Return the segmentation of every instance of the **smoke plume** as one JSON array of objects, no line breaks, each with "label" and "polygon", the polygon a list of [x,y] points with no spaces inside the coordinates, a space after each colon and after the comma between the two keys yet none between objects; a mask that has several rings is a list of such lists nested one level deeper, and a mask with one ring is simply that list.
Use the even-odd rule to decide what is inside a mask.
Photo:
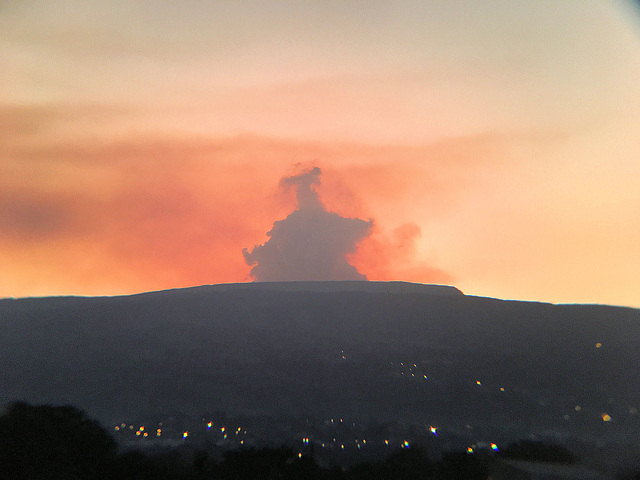
[{"label": "smoke plume", "polygon": [[298,175],[283,178],[280,185],[284,188],[295,187],[298,205],[297,209],[282,220],[275,222],[272,229],[266,234],[271,238],[262,245],[255,245],[252,250],[242,249],[246,263],[252,267],[250,274],[256,281],[348,280],[366,280],[366,276],[362,274],[347,261],[347,255],[354,253],[360,241],[370,235],[373,224],[371,218],[367,221],[355,218],[345,218],[336,213],[327,211],[319,199],[316,187],[320,182],[321,170],[317,166]]}]

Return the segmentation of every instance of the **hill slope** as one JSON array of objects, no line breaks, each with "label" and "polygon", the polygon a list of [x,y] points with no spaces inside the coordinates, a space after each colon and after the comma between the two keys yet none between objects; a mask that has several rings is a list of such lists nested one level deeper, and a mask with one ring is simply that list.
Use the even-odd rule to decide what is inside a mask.
[{"label": "hill slope", "polygon": [[[534,433],[589,440],[599,435],[606,441],[633,443],[640,423],[637,412],[640,408],[640,310],[618,307],[517,302],[465,296],[452,287],[429,286],[396,282],[304,282],[300,283],[215,285],[119,297],[56,297],[0,300],[0,403],[20,399],[36,403],[72,403],[107,423],[157,412],[180,412],[193,415],[216,411],[239,414],[303,417],[347,417],[365,421],[397,421],[420,425],[437,423],[452,432],[481,431],[508,438]],[[602,421],[605,411],[614,421]]]}]

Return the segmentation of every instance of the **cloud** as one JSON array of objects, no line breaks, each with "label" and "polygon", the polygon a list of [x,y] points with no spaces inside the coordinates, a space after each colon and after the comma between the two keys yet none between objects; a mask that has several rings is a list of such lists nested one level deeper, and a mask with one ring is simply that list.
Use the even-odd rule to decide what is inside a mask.
[{"label": "cloud", "polygon": [[77,234],[79,230],[77,226],[77,217],[82,214],[83,207],[77,204],[77,199],[72,196],[58,193],[28,192],[9,188],[5,191],[0,193],[0,209],[3,213],[0,225],[0,243],[11,241],[22,244],[39,242],[45,239],[50,239]]},{"label": "cloud", "polygon": [[[128,293],[203,284],[247,281],[248,268],[240,248],[266,242],[274,219],[283,219],[296,209],[296,194],[307,195],[307,200],[298,200],[343,217],[367,219],[375,211],[375,227],[346,259],[357,271],[343,263],[343,254],[336,254],[347,273],[341,278],[360,278],[359,271],[370,280],[400,280],[443,283],[447,278],[431,267],[446,259],[447,250],[431,227],[450,215],[471,190],[477,174],[500,161],[501,146],[509,139],[491,137],[458,139],[442,143],[420,146],[394,145],[384,146],[274,139],[250,135],[209,139],[179,133],[168,135],[135,132],[106,141],[100,137],[78,133],[79,125],[64,120],[77,114],[86,124],[86,131],[109,131],[111,114],[98,118],[88,110],[76,109],[72,115],[53,105],[50,110],[11,108],[13,122],[0,123],[0,144],[3,187],[0,198],[0,261],[4,269],[0,281],[0,296],[67,294],[99,295]],[[282,178],[278,172],[286,171],[300,158],[323,158],[321,183],[319,174]],[[426,252],[418,235],[402,237],[394,228],[414,221],[426,236],[428,231],[430,250]],[[534,142],[525,145],[528,152]]]},{"label": "cloud", "polygon": [[449,273],[434,266],[422,258],[418,251],[417,242],[422,235],[421,228],[414,223],[409,222],[399,226],[390,232],[375,231],[366,239],[361,244],[356,255],[353,255],[350,259],[357,267],[367,272],[369,279],[386,281],[393,280],[399,280],[423,283],[452,284],[454,279]]},{"label": "cloud", "polygon": [[359,243],[370,235],[374,221],[355,218],[345,218],[336,213],[327,211],[320,201],[315,187],[320,184],[321,168],[314,167],[298,175],[283,178],[280,185],[285,188],[292,186],[296,189],[298,208],[283,220],[274,222],[272,229],[266,234],[271,238],[262,245],[255,245],[252,250],[242,249],[246,263],[251,266],[251,276],[257,281],[344,280],[366,280],[366,276],[362,274],[347,261],[347,256],[355,252]]}]

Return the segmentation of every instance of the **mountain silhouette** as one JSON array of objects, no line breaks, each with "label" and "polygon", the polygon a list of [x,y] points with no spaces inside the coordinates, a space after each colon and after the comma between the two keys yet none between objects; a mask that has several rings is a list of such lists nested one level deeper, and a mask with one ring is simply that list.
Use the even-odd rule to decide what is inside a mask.
[{"label": "mountain silhouette", "polygon": [[282,418],[347,418],[367,423],[393,421],[415,426],[435,425],[453,435],[475,435],[510,440],[528,436],[546,436],[631,451],[638,446],[640,395],[640,309],[596,305],[557,305],[466,296],[453,287],[392,282],[366,282],[354,281],[223,284],[116,297],[55,297],[0,300],[0,403],[18,400],[41,404],[74,404],[105,424],[118,424],[122,419],[167,412],[198,416],[205,412],[222,411],[229,415],[265,415]]}]

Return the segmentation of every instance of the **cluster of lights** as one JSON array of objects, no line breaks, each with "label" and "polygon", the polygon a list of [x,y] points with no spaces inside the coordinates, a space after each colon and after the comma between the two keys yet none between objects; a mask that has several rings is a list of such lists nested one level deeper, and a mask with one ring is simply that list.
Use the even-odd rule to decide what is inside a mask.
[{"label": "cluster of lights", "polygon": [[[414,372],[413,368],[418,368],[416,363],[412,364],[407,364],[406,366],[411,374],[412,377],[416,377],[416,373],[417,373],[417,377],[421,375],[419,372]],[[426,374],[422,374],[422,377],[424,380],[428,380],[428,376]],[[405,367],[405,366],[404,362],[399,362],[400,366]],[[401,375],[404,376],[404,372],[400,372]],[[394,362],[391,362],[392,367],[394,364]]]},{"label": "cluster of lights", "polygon": [[[143,438],[149,437],[149,432],[145,430],[145,426],[141,426],[135,431],[135,435],[139,437],[145,437]],[[125,430],[128,426],[124,423],[115,426],[115,431]],[[157,428],[155,433],[156,437],[160,437],[162,434],[162,428]],[[134,429],[134,425],[129,425],[128,427],[132,432]],[[163,425],[160,422],[159,426]]]},{"label": "cluster of lights", "polygon": [[[357,438],[353,440],[353,443],[358,450],[360,450],[368,445],[367,439],[357,439]],[[409,440],[404,440],[400,445],[401,448],[409,449],[410,445]],[[310,437],[302,437],[301,441],[305,445],[310,445]],[[345,446],[345,443],[340,443],[339,446],[341,450],[345,450],[349,445]],[[433,434],[437,436],[437,429],[434,427],[429,427]],[[389,439],[385,439],[384,442],[385,446],[391,445]],[[318,443],[322,448],[326,448],[328,444],[324,443]],[[337,446],[338,444],[337,439],[335,437],[331,439]]]},{"label": "cluster of lights", "polygon": [[[470,446],[466,450],[468,454],[473,454],[479,448],[488,448],[497,453],[499,449],[496,443],[479,442],[478,444],[474,444]],[[358,440],[360,439],[355,439],[354,441],[356,449],[360,450],[368,444],[366,439]],[[403,440],[399,447],[403,449],[410,449],[410,440]],[[434,426],[430,426],[428,427],[429,432],[435,436],[438,436],[438,428]],[[309,437],[302,437],[302,443],[305,445],[309,445],[310,439]],[[385,439],[384,441],[385,447],[390,445],[389,439]],[[340,447],[341,450],[345,450],[345,444],[341,442]],[[321,443],[322,448],[325,448],[325,443]],[[335,443],[337,438],[332,438]]]},{"label": "cluster of lights", "polygon": [[356,446],[359,450],[360,449],[367,443],[365,438],[362,441],[362,445],[357,439],[355,440]]},{"label": "cluster of lights", "polygon": [[[475,453],[475,448],[490,446],[491,450],[497,452],[498,448],[495,443],[485,444],[477,444],[467,447],[467,453],[471,454]],[[128,427],[129,430],[134,431],[134,425],[122,424],[113,426],[116,432],[124,430]],[[139,437],[148,437],[149,433],[145,430],[145,426],[141,426],[135,431],[135,435]],[[603,422],[611,422],[612,418],[607,412],[601,412],[600,417]],[[358,439],[355,439],[356,448],[360,449],[367,443],[364,438],[361,443]],[[437,427],[429,426],[428,429],[430,433],[437,437],[438,433]],[[408,440],[405,440],[400,444],[401,448],[407,449],[411,446]],[[637,415],[639,410],[634,407],[629,407],[629,415]],[[246,434],[246,431],[242,432],[242,427],[237,427],[233,434],[238,435],[242,433]],[[304,445],[309,445],[310,438],[305,436],[302,440]],[[208,432],[213,426],[213,422],[210,421],[205,424]],[[221,426],[220,431],[227,440],[226,428]],[[158,427],[155,433],[158,438],[162,435],[162,429]],[[575,412],[579,412],[583,409],[579,404],[574,407]],[[189,435],[189,431],[184,431],[182,435],[185,440]],[[474,381],[477,386],[481,386],[482,382],[479,379]],[[595,343],[595,348],[602,348],[602,343]],[[330,422],[333,424],[339,420],[331,417]],[[386,446],[390,445],[389,439],[385,439],[384,442]],[[345,445],[340,443],[340,448],[344,451]],[[498,387],[501,392],[505,391],[505,387]],[[569,415],[564,415],[565,420],[570,419]],[[344,424],[344,420],[340,417],[339,422]],[[411,366],[407,365],[410,371],[413,370]],[[423,377],[426,381],[428,378],[426,374]],[[399,365],[406,366],[401,361]],[[472,428],[468,424],[466,428]],[[417,368],[417,364],[412,365]],[[322,447],[326,447],[323,442]],[[244,440],[239,443],[242,445]]]},{"label": "cluster of lights", "polygon": [[[472,454],[476,452],[475,451],[476,447],[482,447],[486,448],[487,444],[483,442],[481,442],[477,445],[475,444],[468,447],[467,446],[467,450],[466,450],[468,454]],[[499,451],[498,445],[492,442],[493,443],[489,443],[489,447],[490,447],[492,451],[497,452]]]},{"label": "cluster of lights", "polygon": [[[126,423],[122,423],[122,424],[115,426],[115,431],[118,431],[122,429],[124,430],[126,427]],[[133,425],[132,425],[128,428],[133,429]]]}]

